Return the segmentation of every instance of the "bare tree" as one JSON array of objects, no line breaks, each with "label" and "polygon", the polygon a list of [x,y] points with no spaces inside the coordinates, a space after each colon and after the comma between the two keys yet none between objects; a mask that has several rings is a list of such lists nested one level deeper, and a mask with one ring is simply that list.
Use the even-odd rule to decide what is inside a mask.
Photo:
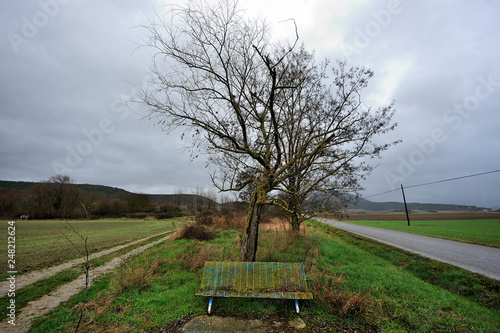
[{"label": "bare tree", "polygon": [[[181,126],[191,129],[191,137],[183,135],[185,139],[189,138],[192,148],[210,153],[213,157],[222,158],[234,166],[254,163],[262,171],[259,179],[248,180],[242,187],[253,181],[256,187],[248,208],[247,225],[242,239],[241,258],[245,261],[254,261],[257,249],[258,229],[262,208],[266,203],[266,195],[276,187],[275,172],[281,165],[281,149],[278,142],[278,125],[274,99],[277,92],[281,88],[276,67],[294,47],[277,48],[269,43],[269,29],[265,22],[245,19],[243,11],[237,11],[237,2],[228,0],[209,7],[206,3],[189,2],[185,7],[172,7],[164,17],[157,17],[147,28],[151,38],[145,43],[155,49],[154,79],[149,88],[143,91],[142,100],[151,107],[151,115],[157,116],[158,121],[167,131]],[[221,190],[237,190],[230,178],[213,179]],[[280,56],[271,58],[270,53],[274,49],[280,49]]]},{"label": "bare tree", "polygon": [[339,62],[330,70],[329,62],[316,63],[314,55],[301,47],[293,52],[282,64],[283,82],[294,89],[283,90],[279,96],[278,104],[281,111],[286,114],[280,128],[280,142],[282,146],[284,165],[280,190],[282,194],[272,202],[289,212],[293,229],[298,230],[304,217],[310,217],[324,204],[328,204],[330,209],[337,211],[346,204],[346,193],[357,195],[360,189],[359,180],[365,178],[374,167],[368,162],[368,158],[380,157],[380,153],[399,142],[377,143],[372,138],[393,130],[396,125],[390,122],[394,112],[394,103],[374,110],[364,104],[361,100],[360,92],[368,83],[373,74],[371,70],[359,67],[349,68],[345,62]]},{"label": "bare tree", "polygon": [[30,215],[40,218],[51,218],[60,217],[67,218],[73,213],[79,204],[81,196],[81,191],[69,176],[65,175],[55,175],[47,181],[43,181],[36,184],[30,188],[30,200],[32,204]]},{"label": "bare tree", "polygon": [[[261,174],[250,168],[247,168],[242,170],[238,170],[239,172],[235,180],[236,187],[241,187],[250,180],[258,177]],[[255,185],[252,181],[249,184],[241,189],[238,194],[238,200],[243,203],[248,204],[251,200],[252,195],[255,190]]]},{"label": "bare tree", "polygon": [[48,187],[47,182],[40,182],[33,185],[29,190],[29,194],[30,202],[31,206],[29,210],[32,217],[36,218],[40,218],[55,217],[54,209],[49,197],[48,191]]},{"label": "bare tree", "polygon": [[87,300],[87,294],[90,283],[90,273],[92,266],[90,262],[90,250],[88,241],[89,227],[89,223],[88,219],[90,215],[90,213],[87,208],[83,203],[80,203],[84,211],[87,222],[86,223],[86,235],[84,236],[81,232],[77,230],[65,219],[66,228],[79,237],[82,241],[82,245],[80,248],[77,243],[72,241],[69,236],[63,233],[62,234],[72,245],[83,258],[82,266],[85,276],[85,282],[83,299],[83,303],[80,303],[80,315],[74,333],[79,332],[78,331],[81,326],[82,320],[85,312]]},{"label": "bare tree", "polygon": [[201,187],[197,187],[193,192],[193,199],[195,202],[195,207],[196,211],[200,212],[205,210],[205,206],[206,200],[204,196],[204,191]]},{"label": "bare tree", "polygon": [[184,202],[185,200],[182,189],[176,189],[174,193],[173,202],[174,206],[177,207],[184,207]]},{"label": "bare tree", "polygon": [[217,207],[217,193],[213,191],[207,190],[206,194],[205,192],[205,196],[207,199],[207,210],[211,211],[215,211]]},{"label": "bare tree", "polygon": [[[301,207],[311,192],[321,187],[344,186],[346,180],[353,180],[365,171],[363,163],[354,163],[356,158],[379,153],[386,145],[370,145],[372,136],[391,129],[392,105],[373,113],[359,101],[359,90],[365,87],[372,72],[360,68],[346,69],[342,63],[334,69],[333,85],[325,85],[327,63],[317,65],[312,54],[297,46],[298,37],[286,46],[270,43],[269,28],[264,21],[246,19],[243,12],[237,10],[237,1],[223,0],[214,6],[209,6],[204,2],[190,2],[184,7],[172,7],[165,16],[154,18],[147,27],[149,37],[145,44],[155,49],[154,78],[148,88],[143,91],[141,98],[150,108],[152,117],[168,131],[180,127],[189,130],[182,135],[188,142],[194,155],[200,151],[209,154],[210,161],[220,167],[212,176],[213,182],[222,191],[240,191],[246,188],[251,188],[246,224],[241,245],[241,261],[255,261],[258,241],[258,230],[263,206],[271,204],[277,205],[297,216],[301,215]],[[271,195],[277,190],[285,193],[284,200]]]},{"label": "bare tree", "polygon": [[48,193],[53,207],[57,215],[65,218],[77,207],[80,201],[81,192],[79,188],[75,185],[73,181],[69,176],[65,175],[55,175],[49,179],[47,183],[48,189]]}]

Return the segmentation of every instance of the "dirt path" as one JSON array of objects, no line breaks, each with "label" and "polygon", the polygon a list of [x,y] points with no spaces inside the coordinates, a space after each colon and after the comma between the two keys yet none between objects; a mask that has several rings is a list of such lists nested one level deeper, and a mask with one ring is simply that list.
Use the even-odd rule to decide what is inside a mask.
[{"label": "dirt path", "polygon": [[[83,258],[79,258],[64,263],[56,266],[45,268],[41,270],[28,272],[24,274],[16,276],[16,290],[20,289],[39,280],[45,279],[50,277],[58,273],[75,265],[83,263],[84,259]],[[128,243],[117,246],[95,253],[89,256],[89,260],[91,260],[112,253],[121,249],[147,240],[153,237],[159,236],[168,233],[172,231],[168,231],[161,233],[157,234]],[[9,281],[0,281],[0,297],[4,296],[8,292],[10,283]]]},{"label": "dirt path", "polygon": [[[61,286],[52,292],[34,301],[29,302],[16,316],[15,322],[15,326],[9,325],[7,317],[0,325],[0,332],[27,332],[31,326],[31,321],[35,318],[39,317],[47,313],[80,292],[85,287],[85,275],[83,274],[75,280]],[[129,252],[114,259],[106,264],[91,270],[89,287],[94,279],[105,274],[119,266],[122,262],[128,258],[136,255],[155,245],[167,240],[172,235],[169,235],[160,239],[134,249]],[[143,239],[126,245],[130,245],[142,241]],[[145,239],[153,237],[152,236]]]}]

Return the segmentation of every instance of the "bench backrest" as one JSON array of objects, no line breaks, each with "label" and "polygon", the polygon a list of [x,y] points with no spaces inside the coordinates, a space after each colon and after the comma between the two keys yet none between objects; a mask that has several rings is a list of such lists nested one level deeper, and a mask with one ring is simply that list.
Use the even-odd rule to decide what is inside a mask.
[{"label": "bench backrest", "polygon": [[205,262],[201,291],[196,294],[202,296],[239,297],[289,298],[296,299],[312,299],[312,294],[308,292],[305,280],[305,274],[300,263],[253,262]]}]

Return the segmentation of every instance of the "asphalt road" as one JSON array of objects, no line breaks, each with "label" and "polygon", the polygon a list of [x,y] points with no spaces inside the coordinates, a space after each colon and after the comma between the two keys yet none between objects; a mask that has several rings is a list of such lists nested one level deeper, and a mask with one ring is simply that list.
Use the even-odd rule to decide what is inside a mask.
[{"label": "asphalt road", "polygon": [[436,260],[454,265],[472,272],[477,273],[500,281],[500,249],[496,248],[459,242],[437,238],[378,228],[364,226],[332,220],[322,219],[317,220],[337,228],[345,230],[366,237]]}]

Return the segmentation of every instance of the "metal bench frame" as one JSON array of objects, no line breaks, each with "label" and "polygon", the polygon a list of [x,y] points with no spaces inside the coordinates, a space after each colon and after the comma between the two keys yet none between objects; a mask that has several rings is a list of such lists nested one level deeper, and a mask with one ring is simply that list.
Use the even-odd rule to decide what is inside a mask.
[{"label": "metal bench frame", "polygon": [[205,263],[201,288],[196,294],[198,296],[210,297],[208,308],[208,314],[210,314],[213,300],[213,297],[233,297],[258,298],[295,299],[296,313],[299,313],[298,299],[313,299],[312,293],[308,291],[305,279],[305,273],[300,263],[255,262],[227,262],[217,261]]}]

